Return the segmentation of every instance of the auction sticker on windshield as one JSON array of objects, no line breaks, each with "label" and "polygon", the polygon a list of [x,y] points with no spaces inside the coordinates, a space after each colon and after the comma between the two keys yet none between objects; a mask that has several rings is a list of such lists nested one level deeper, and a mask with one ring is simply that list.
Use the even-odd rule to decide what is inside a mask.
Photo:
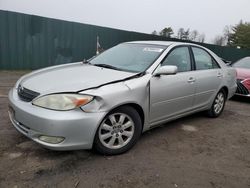
[{"label": "auction sticker on windshield", "polygon": [[159,53],[163,51],[163,49],[161,48],[151,48],[147,47],[142,50],[144,51],[155,52],[159,52]]}]

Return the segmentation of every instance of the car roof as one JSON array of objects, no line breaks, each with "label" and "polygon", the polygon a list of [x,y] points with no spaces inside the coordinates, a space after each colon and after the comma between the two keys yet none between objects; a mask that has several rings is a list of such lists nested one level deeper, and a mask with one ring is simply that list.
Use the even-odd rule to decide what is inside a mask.
[{"label": "car roof", "polygon": [[166,46],[175,45],[173,44],[178,45],[186,45],[184,44],[189,45],[200,46],[192,43],[179,42],[173,41],[152,41],[148,40],[150,41],[136,41],[128,42],[126,43],[143,44],[148,44],[157,45]]},{"label": "car roof", "polygon": [[247,57],[244,57],[240,59],[239,59],[233,63],[235,63],[238,62],[242,60],[246,60],[244,59],[250,60],[250,56],[245,56]]},{"label": "car roof", "polygon": [[246,56],[248,57],[241,58],[244,59],[250,59],[250,56]]}]

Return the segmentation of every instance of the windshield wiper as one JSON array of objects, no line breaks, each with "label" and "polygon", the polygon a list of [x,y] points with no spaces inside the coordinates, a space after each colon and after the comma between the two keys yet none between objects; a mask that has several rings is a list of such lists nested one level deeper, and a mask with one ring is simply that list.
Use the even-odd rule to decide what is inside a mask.
[{"label": "windshield wiper", "polygon": [[111,65],[105,64],[92,64],[99,67],[100,67],[112,69],[117,70],[123,70],[121,69]]}]

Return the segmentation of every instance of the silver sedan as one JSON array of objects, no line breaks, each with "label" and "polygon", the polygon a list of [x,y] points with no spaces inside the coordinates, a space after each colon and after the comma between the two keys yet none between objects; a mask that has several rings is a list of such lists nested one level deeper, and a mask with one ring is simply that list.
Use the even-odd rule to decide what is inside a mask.
[{"label": "silver sedan", "polygon": [[194,44],[173,42],[149,41],[139,41],[120,44],[102,53],[88,61],[55,66],[35,71],[20,78],[13,89],[9,93],[9,114],[11,122],[18,131],[31,139],[47,148],[58,150],[69,150],[94,148],[99,152],[105,154],[119,154],[128,150],[136,143],[142,132],[146,131],[160,124],[200,111],[206,111],[210,117],[217,117],[222,113],[226,100],[235,94],[236,86],[236,73],[234,69],[225,65],[217,55],[205,48]]}]

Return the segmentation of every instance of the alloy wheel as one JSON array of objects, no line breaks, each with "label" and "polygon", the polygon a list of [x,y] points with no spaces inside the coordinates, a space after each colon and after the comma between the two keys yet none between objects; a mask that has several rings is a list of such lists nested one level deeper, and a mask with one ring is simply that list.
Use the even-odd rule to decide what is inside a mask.
[{"label": "alloy wheel", "polygon": [[224,107],[224,103],[225,99],[224,98],[224,94],[221,92],[219,92],[216,97],[214,104],[214,112],[217,114],[219,114],[223,108]]},{"label": "alloy wheel", "polygon": [[132,138],[134,134],[135,128],[135,124],[130,116],[126,114],[122,113],[114,113],[106,117],[100,126],[100,128],[98,132],[98,136],[101,143],[106,147],[110,149],[118,149],[123,147],[129,143]]}]

